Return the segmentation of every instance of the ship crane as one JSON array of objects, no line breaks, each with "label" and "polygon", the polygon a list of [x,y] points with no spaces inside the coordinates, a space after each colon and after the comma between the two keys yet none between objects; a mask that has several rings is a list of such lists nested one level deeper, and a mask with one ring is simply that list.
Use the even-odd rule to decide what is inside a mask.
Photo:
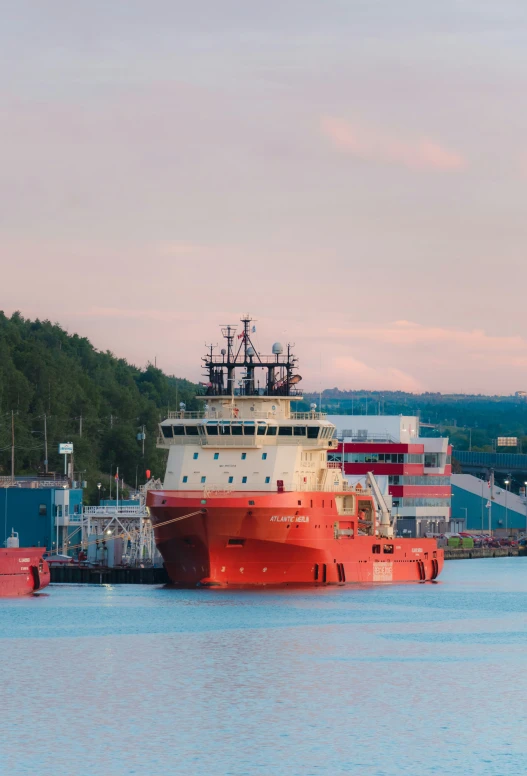
[{"label": "ship crane", "polygon": [[366,482],[369,489],[373,495],[377,504],[377,508],[380,513],[381,518],[379,522],[379,536],[386,538],[393,538],[393,527],[391,519],[390,511],[382,494],[373,472],[368,472],[366,478]]}]

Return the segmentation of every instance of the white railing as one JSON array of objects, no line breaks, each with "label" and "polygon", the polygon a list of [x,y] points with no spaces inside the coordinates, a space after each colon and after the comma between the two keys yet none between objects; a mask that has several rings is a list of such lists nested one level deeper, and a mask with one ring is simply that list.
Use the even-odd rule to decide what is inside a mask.
[{"label": "white railing", "polygon": [[221,410],[210,409],[202,411],[169,411],[166,420],[179,420],[179,421],[200,419],[213,420],[238,420],[271,419],[279,416],[278,411],[271,411],[251,410],[246,408],[242,418],[240,415],[240,408],[235,405],[231,407],[225,407]]},{"label": "white railing", "polygon": [[36,489],[41,488],[54,488],[61,489],[69,487],[69,481],[65,479],[61,480],[27,479],[15,478],[14,480],[9,476],[0,476],[0,487],[34,488]]},{"label": "white railing", "polygon": [[87,516],[102,516],[102,517],[110,515],[145,515],[146,513],[145,507],[139,505],[135,506],[85,506],[83,509],[83,514]]},{"label": "white railing", "polygon": [[307,411],[309,412],[298,412],[294,411],[296,412],[291,412],[291,419],[296,420],[306,420],[323,419],[327,417],[327,413],[325,412]]}]

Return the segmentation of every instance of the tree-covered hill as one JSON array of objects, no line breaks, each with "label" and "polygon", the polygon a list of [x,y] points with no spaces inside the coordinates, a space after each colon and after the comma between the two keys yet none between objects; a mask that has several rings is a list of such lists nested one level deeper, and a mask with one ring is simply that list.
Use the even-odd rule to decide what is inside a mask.
[{"label": "tree-covered hill", "polygon": [[[86,338],[70,335],[58,325],[45,321],[25,319],[17,312],[10,319],[0,312],[0,476],[11,473],[11,426],[13,413],[15,432],[15,473],[19,475],[44,471],[44,419],[47,426],[49,471],[63,471],[63,456],[58,454],[58,442],[73,442],[75,478],[88,480],[88,497],[94,498],[97,480],[103,484],[103,495],[108,496],[110,473],[118,467],[127,484],[143,483],[145,470],[150,469],[156,477],[164,474],[164,452],[156,449],[157,425],[168,410],[175,410],[183,400],[189,409],[193,408],[198,387],[187,380],[170,377],[151,365],[142,370],[107,352],[98,352]],[[141,442],[136,439],[144,424],[146,434],[144,457]]]}]

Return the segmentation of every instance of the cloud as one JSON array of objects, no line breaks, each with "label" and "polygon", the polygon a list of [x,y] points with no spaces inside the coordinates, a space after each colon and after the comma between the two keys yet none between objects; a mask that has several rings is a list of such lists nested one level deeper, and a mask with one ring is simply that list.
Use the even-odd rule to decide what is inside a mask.
[{"label": "cloud", "polygon": [[194,256],[202,255],[207,252],[207,247],[199,244],[180,242],[170,242],[166,241],[159,243],[156,247],[158,253],[163,256]]},{"label": "cloud", "polygon": [[338,117],[328,116],[322,118],[321,125],[322,132],[336,150],[364,160],[401,166],[414,170],[455,171],[466,167],[467,160],[458,152],[448,149],[433,139],[425,138],[410,140],[402,140],[395,136],[376,129],[368,128],[351,123]]},{"label": "cloud", "polygon": [[187,322],[195,318],[194,314],[178,312],[172,310],[154,309],[102,307],[93,307],[85,310],[77,310],[74,316],[82,318],[108,318],[126,320],[148,320],[168,323],[179,322]]},{"label": "cloud", "polygon": [[362,388],[368,388],[374,390],[402,390],[410,392],[419,392],[423,390],[422,385],[417,379],[399,369],[390,367],[373,367],[351,356],[333,358],[330,367],[331,379],[337,381],[339,386],[342,390]]},{"label": "cloud", "polygon": [[487,354],[491,352],[495,354],[514,354],[517,359],[519,353],[523,352],[527,353],[527,341],[520,336],[503,336],[489,335],[483,329],[464,330],[442,327],[429,327],[418,323],[407,321],[397,321],[382,327],[357,327],[349,329],[330,328],[328,332],[330,336],[350,337],[368,341],[405,347],[409,346],[413,347],[422,344],[442,344],[462,349],[475,354]]}]

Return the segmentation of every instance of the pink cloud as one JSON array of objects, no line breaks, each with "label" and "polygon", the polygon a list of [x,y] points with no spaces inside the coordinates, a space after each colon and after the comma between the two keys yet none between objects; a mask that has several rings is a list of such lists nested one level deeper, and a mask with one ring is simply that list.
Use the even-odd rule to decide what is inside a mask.
[{"label": "pink cloud", "polygon": [[467,164],[466,159],[458,152],[448,149],[436,141],[429,138],[402,140],[395,136],[376,129],[368,128],[351,123],[338,117],[326,116],[321,121],[322,132],[336,150],[369,161],[380,163],[399,165],[414,170],[425,170],[448,171],[463,169]]},{"label": "pink cloud", "polygon": [[527,341],[520,336],[503,336],[489,335],[483,329],[464,330],[442,327],[431,327],[408,321],[397,321],[384,326],[368,328],[357,327],[349,329],[337,328],[329,328],[328,335],[334,336],[403,347],[415,347],[421,345],[437,346],[441,345],[458,350],[464,351],[468,357],[475,359],[492,353],[494,357],[509,360],[511,364],[521,358],[523,354],[527,355]]},{"label": "pink cloud", "polygon": [[343,390],[366,387],[376,390],[402,390],[410,392],[419,392],[423,390],[423,386],[417,379],[397,368],[380,366],[375,368],[351,356],[335,357],[330,364],[331,379],[338,381],[339,387]]}]

